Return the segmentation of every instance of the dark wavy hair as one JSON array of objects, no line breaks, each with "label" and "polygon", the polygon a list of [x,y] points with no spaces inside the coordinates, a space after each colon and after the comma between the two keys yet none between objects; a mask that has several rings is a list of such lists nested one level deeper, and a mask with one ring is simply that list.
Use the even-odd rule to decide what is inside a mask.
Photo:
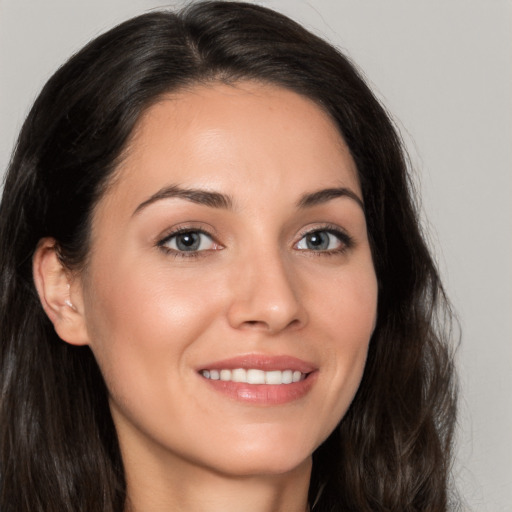
[{"label": "dark wavy hair", "polygon": [[251,80],[278,85],[310,98],[332,116],[356,163],[364,199],[371,248],[379,286],[377,327],[372,337],[363,380],[350,408],[333,433],[314,453],[309,500],[315,512],[446,511],[450,506],[449,480],[455,397],[450,327],[451,313],[437,271],[423,237],[401,140],[385,111],[347,58],[333,47],[284,16],[263,7],[235,2],[214,1],[194,4],[180,12],[152,12],[127,21],[89,43],[53,75],[37,99],[24,124],[7,174],[0,211],[0,390],[0,511],[5,512],[123,512],[126,499],[123,465],[102,375],[89,348],[72,346],[59,339],[44,312],[33,283],[31,260],[40,238],[55,237],[62,261],[71,268],[81,269],[88,255],[91,212],[107,187],[140,115],[166,93],[195,84]]}]

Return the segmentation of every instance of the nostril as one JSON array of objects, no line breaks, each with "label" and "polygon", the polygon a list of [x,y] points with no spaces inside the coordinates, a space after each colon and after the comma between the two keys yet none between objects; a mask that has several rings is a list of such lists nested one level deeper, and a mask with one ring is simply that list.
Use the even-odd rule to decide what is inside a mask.
[{"label": "nostril", "polygon": [[245,325],[249,327],[259,327],[268,328],[268,325],[265,323],[266,322],[253,320],[254,321],[245,321],[244,324]]},{"label": "nostril", "polygon": [[301,323],[302,322],[298,319],[293,319],[288,325],[288,327],[296,327],[300,325]]},{"label": "nostril", "polygon": [[294,319],[286,325],[277,326],[270,323],[264,322],[266,321],[250,320],[244,321],[241,326],[250,329],[256,329],[270,331],[279,331],[286,328],[293,328],[301,325],[301,321],[298,319]]},{"label": "nostril", "polygon": [[296,329],[307,323],[307,315],[302,303],[288,286],[285,290],[284,283],[277,291],[272,289],[264,283],[259,283],[250,282],[242,292],[236,290],[226,312],[228,322],[233,328],[271,333],[274,334],[288,328]]}]

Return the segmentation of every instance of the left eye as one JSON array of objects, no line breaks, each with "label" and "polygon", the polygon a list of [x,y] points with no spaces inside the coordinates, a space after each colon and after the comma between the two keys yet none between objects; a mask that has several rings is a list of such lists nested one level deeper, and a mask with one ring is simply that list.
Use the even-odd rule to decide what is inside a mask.
[{"label": "left eye", "polygon": [[339,249],[343,247],[343,244],[339,236],[331,232],[323,230],[314,231],[307,234],[297,243],[296,248],[301,250],[320,251],[330,251]]},{"label": "left eye", "polygon": [[209,250],[215,248],[216,244],[210,236],[205,233],[198,231],[187,231],[172,235],[161,244],[168,249],[180,252],[195,252]]}]

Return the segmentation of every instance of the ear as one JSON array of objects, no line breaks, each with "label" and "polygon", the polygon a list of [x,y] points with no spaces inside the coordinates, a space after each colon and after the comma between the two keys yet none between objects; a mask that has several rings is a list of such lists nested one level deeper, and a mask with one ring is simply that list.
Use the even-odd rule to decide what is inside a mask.
[{"label": "ear", "polygon": [[52,238],[45,238],[40,240],[33,258],[33,275],[37,291],[43,308],[52,323],[59,337],[63,340],[73,345],[85,345],[89,343],[83,309],[82,291],[79,279],[73,276],[70,270],[65,267],[58,256],[56,241]]}]

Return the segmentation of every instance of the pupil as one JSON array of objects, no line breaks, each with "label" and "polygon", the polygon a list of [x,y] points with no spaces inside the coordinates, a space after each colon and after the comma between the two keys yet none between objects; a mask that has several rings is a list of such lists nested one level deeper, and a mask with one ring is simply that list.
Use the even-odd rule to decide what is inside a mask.
[{"label": "pupil", "polygon": [[200,238],[197,233],[184,233],[178,237],[176,242],[178,249],[185,251],[197,250],[198,246],[199,248]]},{"label": "pupil", "polygon": [[316,232],[308,235],[307,240],[307,245],[309,249],[327,249],[329,245],[329,237],[327,233],[323,232]]}]

